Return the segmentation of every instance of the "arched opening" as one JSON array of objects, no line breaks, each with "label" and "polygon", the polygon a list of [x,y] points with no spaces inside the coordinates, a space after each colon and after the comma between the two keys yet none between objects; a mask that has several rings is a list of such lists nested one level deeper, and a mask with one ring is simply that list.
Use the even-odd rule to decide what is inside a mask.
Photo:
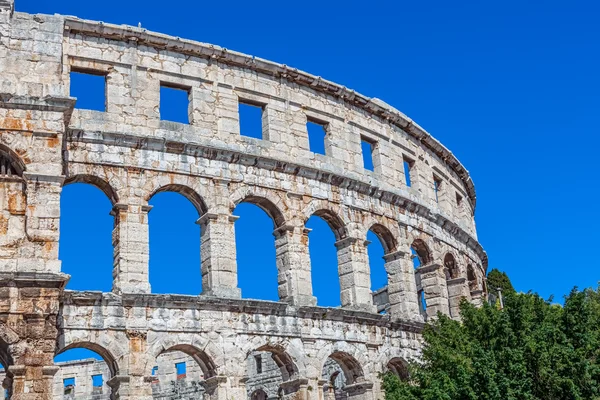
[{"label": "arched opening", "polygon": [[254,197],[248,197],[236,206],[233,214],[239,218],[235,223],[236,252],[238,271],[238,285],[244,298],[278,301],[280,297],[278,286],[278,268],[276,258],[275,238],[273,234],[274,230],[283,219],[280,212],[266,199]]},{"label": "arched opening", "polygon": [[479,289],[479,283],[477,277],[473,268],[471,264],[467,264],[467,276],[470,292],[475,291]]},{"label": "arched opening", "polygon": [[115,394],[109,384],[110,379],[118,374],[118,366],[111,354],[104,348],[93,343],[77,343],[66,347],[58,352],[54,359],[54,363],[59,369],[53,379],[53,398],[84,398],[113,399]]},{"label": "arched opening", "polygon": [[369,385],[365,385],[365,381],[362,369],[360,365],[356,359],[347,353],[343,352],[335,352],[327,358],[322,369],[322,379],[327,382],[323,387],[324,395],[324,400],[336,400],[347,399],[350,397],[364,392]]},{"label": "arched opening", "polygon": [[253,400],[267,400],[268,398],[267,394],[264,390],[260,389],[257,389],[251,394],[250,399]]},{"label": "arched opening", "polygon": [[205,205],[201,198],[189,188],[178,185],[169,185],[160,189],[150,197],[149,203],[152,207],[148,217],[149,225],[149,280],[152,293],[171,293],[197,295],[202,292],[202,283],[200,261],[200,227],[196,222],[205,211]]},{"label": "arched opening", "polygon": [[408,364],[403,358],[395,357],[388,362],[387,366],[387,370],[391,373],[397,376],[400,380],[405,381],[409,381],[409,373]]},{"label": "arched opening", "polygon": [[212,360],[205,352],[190,345],[176,345],[162,352],[156,359],[156,364],[152,367],[150,372],[153,397],[161,399],[182,398],[201,398],[206,389],[204,384],[205,380],[216,375],[216,367]]},{"label": "arched opening", "polygon": [[451,253],[447,253],[444,258],[444,270],[446,277],[447,280],[455,279],[459,277],[459,273],[457,265],[454,257]]},{"label": "arched opening", "polygon": [[246,368],[247,372],[246,387],[248,398],[253,400],[256,393],[264,393],[265,399],[278,399],[298,391],[299,387],[292,384],[298,376],[298,371],[296,365],[288,354],[281,348],[270,346],[262,346],[249,354],[246,360]]},{"label": "arched opening", "polygon": [[416,239],[412,244],[410,249],[414,268],[415,268],[415,276],[419,306],[419,310],[422,317],[426,320],[427,318],[427,307],[425,295],[421,280],[421,276],[419,271],[419,267],[429,264],[432,260],[431,254],[427,246],[424,241],[420,239]]},{"label": "arched opening", "polygon": [[384,256],[389,254],[395,250],[396,246],[395,241],[391,234],[386,228],[378,224],[374,224],[367,233],[368,252],[371,284],[371,290],[373,298],[373,302],[377,307],[378,312],[387,314],[389,305],[388,282],[388,274],[385,265]]},{"label": "arched opening", "polygon": [[22,177],[22,175],[25,170],[25,166],[21,159],[12,150],[5,146],[0,144],[0,178],[10,178],[12,177],[17,178]]},{"label": "arched opening", "polygon": [[342,221],[332,213],[325,211],[317,211],[308,219],[305,225],[310,230],[309,237],[309,249],[311,264],[311,276],[313,287],[313,294],[317,299],[317,305],[325,307],[337,307],[341,305],[340,279],[338,265],[337,250],[335,246],[336,242],[345,237],[345,233]]},{"label": "arched opening", "polygon": [[113,231],[115,224],[115,219],[112,213],[113,206],[117,201],[117,196],[108,183],[98,178],[89,176],[76,176],[67,179],[61,194],[60,204],[61,216],[60,220],[59,257],[62,262],[62,271],[72,276],[66,288],[76,290],[97,290],[105,292],[111,291],[113,286]]}]

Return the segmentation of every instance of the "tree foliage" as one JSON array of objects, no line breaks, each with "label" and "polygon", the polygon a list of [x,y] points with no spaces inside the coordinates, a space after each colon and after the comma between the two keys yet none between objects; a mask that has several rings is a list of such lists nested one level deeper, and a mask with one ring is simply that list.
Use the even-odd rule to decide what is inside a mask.
[{"label": "tree foliage", "polygon": [[440,314],[435,322],[425,328],[422,360],[410,365],[411,382],[403,382],[391,375],[384,376],[383,384],[387,400],[468,400],[472,399],[501,400],[580,400],[600,400],[600,291],[589,290],[579,291],[575,289],[566,297],[564,306],[556,305],[533,293],[521,294],[514,293],[506,295],[504,311],[488,304],[478,309],[465,301],[461,306],[462,324]]},{"label": "tree foliage", "polygon": [[507,274],[496,269],[492,269],[487,276],[487,286],[489,291],[496,294],[496,290],[499,288],[501,289],[503,294],[514,293],[516,292]]}]

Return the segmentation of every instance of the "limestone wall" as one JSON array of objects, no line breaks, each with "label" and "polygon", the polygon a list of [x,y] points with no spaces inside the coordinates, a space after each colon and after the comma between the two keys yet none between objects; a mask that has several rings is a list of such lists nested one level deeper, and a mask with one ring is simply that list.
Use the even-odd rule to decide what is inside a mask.
[{"label": "limestone wall", "polygon": [[[474,218],[476,195],[469,174],[452,153],[408,117],[376,98],[370,99],[344,87],[286,66],[220,48],[134,28],[66,17],[15,13],[12,0],[1,0],[0,5],[0,277],[0,363],[8,368],[4,384],[14,400],[52,399],[60,369],[53,361],[54,354],[80,346],[100,353],[108,370],[105,381],[113,398],[149,399],[171,389],[180,397],[196,391],[190,384],[158,388],[152,370],[162,353],[181,352],[192,358],[205,399],[241,399],[249,396],[248,357],[256,352],[270,352],[280,372],[277,393],[285,398],[320,400],[326,395],[356,399],[381,399],[378,374],[387,370],[390,361],[418,357],[423,322],[440,312],[459,319],[458,306],[463,297],[479,305],[485,295],[486,254],[477,240]],[[113,204],[113,289],[111,293],[64,292],[67,279],[58,257],[61,190],[65,184],[84,182],[101,188]],[[153,194],[173,190],[186,196],[199,211],[202,296],[152,295],[148,277],[148,214]],[[255,203],[273,219],[279,284],[279,302],[241,300],[237,274],[233,208],[241,202]],[[314,306],[306,222],[314,214],[326,220],[336,236],[341,307],[333,310]],[[72,72],[92,73],[104,77],[106,98],[105,111],[79,110],[70,94]],[[388,284],[372,298],[366,240],[369,229],[383,241]],[[160,120],[160,85],[187,91],[189,124]],[[248,138],[240,130],[238,107],[241,102],[261,106],[262,139]],[[340,365],[344,375],[342,392],[328,393],[322,369],[329,358]],[[315,154],[309,147],[307,122],[316,122],[325,127],[324,154]],[[361,140],[372,144],[373,172],[363,166]],[[410,186],[406,184],[404,161],[410,164]],[[161,371],[167,382],[173,371]]]}]

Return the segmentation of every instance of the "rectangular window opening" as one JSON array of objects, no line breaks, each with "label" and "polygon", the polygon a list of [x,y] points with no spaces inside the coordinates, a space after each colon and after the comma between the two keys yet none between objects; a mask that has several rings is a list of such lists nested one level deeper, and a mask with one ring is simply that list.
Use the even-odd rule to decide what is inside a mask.
[{"label": "rectangular window opening", "polygon": [[160,98],[159,105],[160,119],[162,120],[187,124],[190,122],[189,115],[189,97],[190,89],[169,84],[161,83],[160,90]]},{"label": "rectangular window opening", "polygon": [[156,376],[158,371],[158,366],[154,366],[152,369],[151,374],[152,376]]},{"label": "rectangular window opening", "polygon": [[240,134],[243,136],[259,139],[263,139],[263,125],[262,121],[264,106],[256,103],[245,101],[240,99],[238,107],[239,113]]},{"label": "rectangular window opening", "polygon": [[328,127],[327,123],[308,118],[307,121],[307,128],[309,143],[309,148],[311,152],[324,155],[326,154],[325,147],[325,140],[327,133]]},{"label": "rectangular window opening", "polygon": [[75,378],[73,377],[71,378],[67,378],[63,379],[64,394],[70,394],[74,392],[75,382]]},{"label": "rectangular window opening", "polygon": [[414,161],[409,159],[405,157],[403,157],[403,166],[405,178],[405,183],[407,187],[411,187],[412,183],[411,177],[411,173],[414,165]]},{"label": "rectangular window opening", "polygon": [[361,140],[361,147],[363,159],[363,165],[366,170],[374,171],[373,154],[375,147],[375,143],[370,140],[363,137]]},{"label": "rectangular window opening", "polygon": [[461,195],[457,192],[456,195],[456,203],[458,207],[461,207],[462,205],[463,199]]},{"label": "rectangular window opening", "polygon": [[180,362],[182,363],[176,363],[175,365],[177,377],[177,380],[180,380],[186,378],[186,363],[184,362]]},{"label": "rectangular window opening", "polygon": [[263,373],[262,372],[262,357],[261,355],[257,355],[255,356],[256,370],[257,374]]},{"label": "rectangular window opening", "polygon": [[75,108],[82,109],[106,112],[106,75],[100,72],[92,71],[86,71],[72,70],[70,73],[70,96],[77,98]]},{"label": "rectangular window opening", "polygon": [[440,192],[442,183],[441,179],[435,176],[434,176],[433,180],[434,186],[435,202],[439,202],[440,196]]},{"label": "rectangular window opening", "polygon": [[92,382],[94,387],[101,387],[103,384],[103,376],[100,374],[96,375],[92,375]]}]

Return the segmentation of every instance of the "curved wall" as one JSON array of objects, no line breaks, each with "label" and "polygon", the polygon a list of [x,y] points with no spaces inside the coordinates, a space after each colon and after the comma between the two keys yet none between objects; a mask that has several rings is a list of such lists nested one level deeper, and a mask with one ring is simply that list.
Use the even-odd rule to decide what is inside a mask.
[{"label": "curved wall", "polygon": [[[142,29],[64,17],[13,13],[11,1],[0,2],[0,169],[0,226],[5,234],[0,242],[0,360],[7,366],[12,393],[52,393],[50,377],[57,372],[51,359],[55,351],[84,346],[102,354],[111,372],[110,386],[116,398],[152,398],[149,372],[161,352],[181,348],[203,366],[205,390],[210,399],[245,398],[248,378],[244,360],[256,351],[270,351],[283,374],[282,392],[287,398],[320,399],[330,383],[321,380],[322,369],[329,358],[342,366],[345,395],[359,400],[380,398],[379,373],[391,368],[389,361],[418,357],[423,320],[442,312],[456,319],[461,298],[479,304],[485,295],[486,255],[477,240],[474,221],[475,191],[467,171],[449,151],[405,115],[377,99],[368,99],[346,88],[292,68],[209,45],[153,33]],[[64,292],[65,280],[58,257],[61,188],[72,182],[85,182],[101,188],[114,205],[113,293]],[[148,274],[148,200],[161,191],[176,191],[187,197],[198,209],[203,293],[200,297],[151,295]],[[258,204],[273,219],[280,302],[242,300],[238,289],[233,208],[242,201]],[[328,309],[314,306],[306,222],[313,214],[324,218],[336,235],[342,308]],[[105,82],[106,106],[103,112],[77,109],[69,93],[71,72],[101,75]],[[383,241],[388,286],[372,294],[365,236],[370,229]],[[188,95],[188,125],[160,119],[160,86],[185,90]],[[262,108],[262,140],[242,136],[238,107],[243,102]],[[316,122],[325,127],[325,154],[315,154],[309,147],[307,122]],[[364,168],[361,141],[372,144],[373,172]],[[411,186],[406,185],[405,161],[409,162]]]}]

